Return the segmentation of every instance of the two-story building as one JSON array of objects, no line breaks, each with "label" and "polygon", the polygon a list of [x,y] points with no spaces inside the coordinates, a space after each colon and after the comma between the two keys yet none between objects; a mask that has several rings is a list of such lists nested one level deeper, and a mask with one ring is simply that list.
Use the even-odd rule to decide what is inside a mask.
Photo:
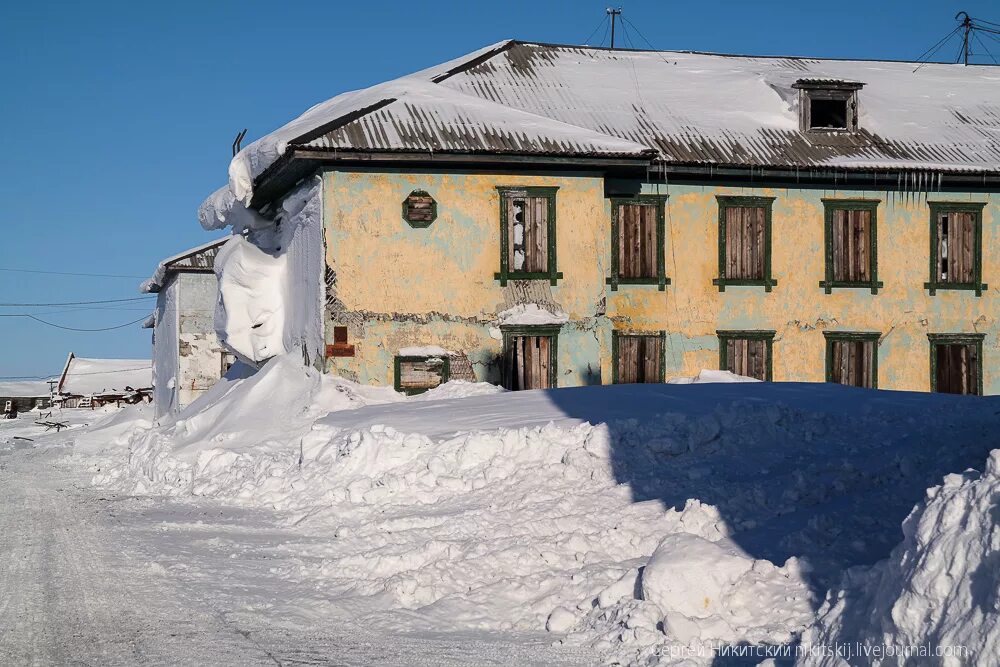
[{"label": "two-story building", "polygon": [[[301,352],[305,362],[359,381],[417,391],[454,377],[498,382],[515,389],[620,382],[653,382],[714,367],[773,381],[831,381],[867,387],[967,393],[1000,393],[998,330],[1000,254],[1000,67],[618,50],[506,41],[419,73],[331,99],[239,152],[230,168],[230,185],[206,200],[199,217],[207,228],[233,227],[239,244],[248,244],[289,271],[286,312],[253,308],[254,299],[228,298],[233,321],[244,321],[247,337],[274,335],[281,341],[252,349]],[[237,265],[251,251],[231,251]],[[246,344],[240,354],[260,361]]]}]

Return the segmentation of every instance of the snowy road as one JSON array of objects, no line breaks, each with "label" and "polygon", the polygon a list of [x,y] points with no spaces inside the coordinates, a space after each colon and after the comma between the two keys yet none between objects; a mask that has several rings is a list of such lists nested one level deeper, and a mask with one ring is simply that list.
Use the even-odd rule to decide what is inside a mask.
[{"label": "snowy road", "polygon": [[298,532],[265,511],[232,508],[209,501],[105,497],[88,486],[89,474],[78,465],[63,462],[64,448],[39,448],[0,453],[0,665],[94,664],[107,665],[262,665],[335,664],[339,665],[582,664],[585,657],[549,648],[543,637],[377,635],[351,624],[345,611],[332,610],[319,580],[282,578],[278,573],[303,564],[300,554],[316,538]]}]

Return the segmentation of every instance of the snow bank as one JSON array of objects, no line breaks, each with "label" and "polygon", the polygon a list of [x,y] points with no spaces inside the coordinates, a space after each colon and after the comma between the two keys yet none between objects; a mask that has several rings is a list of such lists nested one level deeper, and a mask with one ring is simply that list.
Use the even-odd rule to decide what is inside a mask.
[{"label": "snow bank", "polygon": [[94,454],[108,450],[117,450],[128,445],[132,438],[137,434],[149,429],[152,425],[153,411],[152,404],[141,404],[127,405],[122,409],[117,408],[93,422],[88,429],[74,434],[73,441],[75,451],[86,454]]},{"label": "snow bank", "polygon": [[702,369],[697,376],[687,377],[682,376],[668,379],[667,384],[696,384],[761,382],[758,379],[735,374],[729,371]]},{"label": "snow bank", "polygon": [[[792,646],[815,621],[815,610],[847,567],[869,564],[887,556],[899,541],[898,526],[937,470],[960,469],[989,450],[981,439],[996,417],[982,407],[992,399],[866,391],[831,385],[696,382],[689,385],[628,385],[507,393],[489,385],[451,382],[415,398],[322,375],[287,355],[272,360],[252,377],[224,380],[175,418],[129,437],[128,453],[95,480],[131,493],[193,494],[277,509],[299,530],[312,531],[307,554],[274,574],[291,579],[314,578],[331,600],[329,614],[347,613],[375,630],[551,632],[553,640],[591,648],[602,662],[679,664],[679,654],[690,664],[710,664],[719,645]],[[983,586],[954,594],[958,605],[928,604],[926,589],[945,590],[946,581],[930,570],[897,626],[914,633],[922,614],[966,614],[970,626],[997,621]],[[974,494],[977,528],[968,535],[971,545],[986,543],[988,493],[967,475],[934,498]],[[971,558],[955,572],[985,582],[992,571]],[[827,610],[831,635],[864,625]],[[934,548],[966,554],[956,527],[953,540]],[[995,463],[985,479],[996,480]]]},{"label": "snow bank", "polygon": [[[802,640],[805,646],[864,645],[874,650],[927,649],[928,655],[913,654],[923,664],[957,665],[974,664],[995,664],[1000,657],[1000,450],[993,450],[982,473],[972,470],[946,476],[942,485],[928,489],[926,500],[916,507],[903,524],[904,539],[887,560],[869,569],[849,572],[842,589],[831,594],[820,611],[818,622]],[[814,650],[803,664],[834,667],[854,663]]]}]

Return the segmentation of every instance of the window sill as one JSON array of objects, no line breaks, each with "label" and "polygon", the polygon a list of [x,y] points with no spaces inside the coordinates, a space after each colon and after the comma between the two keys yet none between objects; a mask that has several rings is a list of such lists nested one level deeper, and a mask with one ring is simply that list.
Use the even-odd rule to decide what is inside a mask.
[{"label": "window sill", "polygon": [[928,290],[930,295],[934,296],[938,290],[975,291],[977,297],[981,296],[983,291],[988,290],[988,285],[984,283],[959,283],[925,282],[924,289]]},{"label": "window sill", "polygon": [[661,278],[657,277],[641,278],[622,278],[606,278],[606,284],[611,286],[611,291],[617,291],[619,286],[640,286],[651,285],[658,286],[659,291],[665,291],[667,285],[671,285],[671,279],[668,277]]},{"label": "window sill", "polygon": [[824,280],[819,282],[819,287],[824,289],[826,294],[831,294],[833,289],[870,289],[872,294],[876,295],[879,289],[884,287],[884,283],[878,280],[861,282],[837,281],[828,281]]},{"label": "window sill", "polygon": [[766,292],[771,292],[773,287],[777,285],[777,281],[773,278],[757,279],[737,279],[717,278],[712,280],[712,284],[718,286],[720,292],[724,292],[727,286],[740,286],[763,287]]},{"label": "window sill", "polygon": [[498,272],[494,274],[494,279],[500,282],[501,286],[505,286],[510,281],[549,281],[552,286],[556,286],[558,280],[563,278],[563,272],[557,272],[551,273],[543,272],[519,273],[510,272],[506,273]]}]

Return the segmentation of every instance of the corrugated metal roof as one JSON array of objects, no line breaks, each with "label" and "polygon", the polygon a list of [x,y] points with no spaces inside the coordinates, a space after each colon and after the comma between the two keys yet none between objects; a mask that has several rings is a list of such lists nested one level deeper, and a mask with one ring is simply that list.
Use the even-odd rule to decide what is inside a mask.
[{"label": "corrugated metal roof", "polygon": [[[351,115],[351,104],[331,105],[341,110],[340,119],[326,117],[323,134],[309,133],[287,145],[315,149],[350,149],[362,151],[431,151],[574,155],[635,155],[652,148],[664,162],[748,166],[870,168],[948,171],[1000,171],[1000,67],[888,62],[730,56],[683,52],[630,51],[510,42],[507,47],[481,51],[464,66],[453,66],[445,75],[404,77],[386,88],[393,94],[367,113]],[[859,95],[860,132],[853,134],[804,133],[799,130],[797,81],[854,81],[865,84]],[[373,97],[360,92],[347,94],[369,103]]]},{"label": "corrugated metal roof", "polygon": [[214,270],[214,262],[220,248],[231,237],[223,237],[189,249],[183,252],[162,260],[158,265],[152,276],[140,285],[140,292],[147,293],[155,293],[161,289],[168,273],[210,271]]}]

